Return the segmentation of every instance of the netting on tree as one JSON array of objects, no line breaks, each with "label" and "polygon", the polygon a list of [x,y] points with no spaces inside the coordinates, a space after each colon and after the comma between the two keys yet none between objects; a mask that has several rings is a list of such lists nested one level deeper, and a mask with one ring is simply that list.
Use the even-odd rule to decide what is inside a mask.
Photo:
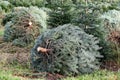
[{"label": "netting on tree", "polygon": [[[59,73],[61,74],[68,75],[73,75],[83,73],[89,73],[99,68],[99,59],[101,56],[98,51],[101,48],[97,45],[99,42],[99,40],[95,37],[84,32],[83,30],[76,26],[74,26],[70,24],[65,24],[67,25],[60,26],[56,28],[45,32],[39,36],[37,40],[35,45],[31,51],[31,67],[35,70],[41,72]],[[46,52],[38,51],[39,46],[40,47],[47,49]]]},{"label": "netting on tree", "polygon": [[46,11],[45,13],[43,10],[36,7],[24,8],[26,7],[18,7],[14,9],[13,12],[9,13],[10,14],[7,14],[3,20],[3,25],[5,26],[4,37],[4,41],[12,41],[14,45],[21,46],[25,46],[31,43],[32,42],[34,42],[35,38],[39,35],[41,31],[45,30],[47,28],[46,25],[47,27],[46,23],[47,17]]}]

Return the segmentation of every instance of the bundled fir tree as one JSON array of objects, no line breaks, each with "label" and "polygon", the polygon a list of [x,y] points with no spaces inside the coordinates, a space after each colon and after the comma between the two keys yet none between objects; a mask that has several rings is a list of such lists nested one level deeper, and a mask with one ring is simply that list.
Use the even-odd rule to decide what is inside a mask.
[{"label": "bundled fir tree", "polygon": [[17,7],[19,8],[15,8],[12,13],[7,14],[3,20],[3,25],[5,26],[4,37],[3,36],[5,42],[6,41],[12,41],[13,43],[13,45],[22,46],[26,46],[31,43],[35,41],[34,40],[40,33],[40,31],[42,31],[46,29],[47,28],[46,25],[47,27],[46,23],[47,17],[46,11],[45,13],[43,10],[36,7],[24,8],[26,7]]},{"label": "bundled fir tree", "polygon": [[78,25],[78,26],[81,25],[83,26],[81,28],[85,30],[86,32],[94,35],[98,37],[99,35],[99,38],[101,34],[104,35],[102,34],[104,31],[103,26],[101,26],[101,20],[99,18],[103,13],[113,9],[119,9],[116,4],[117,3],[111,4],[113,3],[101,2],[100,1],[94,2],[90,2],[86,0],[86,1],[87,2],[83,1],[84,3],[81,2],[80,4],[80,2],[77,4],[76,5],[75,11],[73,15],[74,16],[72,20],[72,23]]},{"label": "bundled fir tree", "polygon": [[108,55],[108,59],[112,59],[111,58],[113,59],[114,57],[114,61],[115,59],[118,63],[119,61],[119,57],[120,57],[119,53],[120,49],[119,47],[120,43],[120,10],[108,10],[110,11],[103,13],[105,14],[101,14],[103,15],[99,17],[104,21],[102,23],[105,28],[106,28],[107,34],[107,38],[106,39],[110,42],[111,52],[109,54],[111,55]]},{"label": "bundled fir tree", "polygon": [[[75,11],[73,15],[74,16],[71,22],[76,25],[81,27],[85,32],[93,35],[99,38],[100,39],[100,43],[99,45],[103,47],[100,51],[101,51],[101,54],[106,55],[110,53],[111,51],[110,47],[108,46],[110,46],[108,42],[106,40],[107,33],[105,28],[104,25],[103,23],[102,25],[102,20],[98,17],[102,16],[100,15],[107,11],[113,9],[120,9],[117,7],[117,3],[112,3],[105,1],[104,2],[100,1],[95,1],[93,0],[93,2],[88,0],[84,1],[86,0],[83,0],[82,2],[78,0],[78,2],[74,4],[76,4],[76,6]],[[107,51],[106,49],[107,47]]]},{"label": "bundled fir tree", "polygon": [[40,72],[44,72],[57,73],[65,75],[72,75],[84,73],[90,73],[99,68],[99,60],[102,56],[100,55],[98,51],[101,48],[97,45],[99,42],[99,40],[95,37],[86,33],[80,28],[78,26],[74,26],[70,24],[65,24],[67,25],[59,26],[58,27],[47,31],[40,35],[37,40],[35,45],[31,51],[31,67],[35,70]]}]

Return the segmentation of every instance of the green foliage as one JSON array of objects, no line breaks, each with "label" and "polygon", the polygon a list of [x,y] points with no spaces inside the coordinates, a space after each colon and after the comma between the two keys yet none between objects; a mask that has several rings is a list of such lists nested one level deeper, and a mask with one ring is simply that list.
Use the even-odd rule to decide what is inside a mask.
[{"label": "green foliage", "polygon": [[[85,4],[81,3],[77,4],[76,8],[75,9],[76,12],[73,14],[74,18],[73,18],[72,22],[77,25],[82,25],[82,28],[88,33],[92,34],[96,36],[98,36],[102,35],[102,33],[104,29],[104,27],[99,24],[101,24],[101,20],[99,19],[100,15],[109,10],[111,10],[110,7],[114,7],[112,6],[114,5],[109,3],[103,2],[95,2],[91,3],[87,3]],[[112,9],[117,9],[117,5],[116,4],[115,8]]]},{"label": "green foliage", "polygon": [[106,28],[105,28],[103,23],[102,25],[102,20],[98,17],[102,16],[100,15],[109,10],[116,9],[120,9],[117,7],[117,3],[112,3],[104,1],[104,2],[99,1],[95,1],[91,2],[87,1],[85,2],[81,3],[83,2],[76,3],[76,6],[75,11],[73,15],[74,16],[71,22],[76,25],[81,27],[85,32],[93,35],[99,38],[100,39],[100,43],[98,44],[103,48],[100,50],[101,54],[105,55],[106,58],[106,55],[110,53],[111,51],[109,44],[106,40],[107,32]]},{"label": "green foliage", "polygon": [[[97,45],[99,42],[99,40],[95,37],[93,35],[89,35],[84,32],[83,30],[76,26],[74,26],[70,24],[65,24],[67,25],[60,26],[54,29],[48,31],[42,34],[41,35],[37,40],[35,45],[31,52],[31,59],[32,63],[31,65],[33,69],[42,72],[42,71],[45,72],[58,73],[66,75],[73,75],[82,73],[90,73],[95,70],[99,68],[99,58],[102,57],[99,53],[98,50],[101,48]],[[53,51],[47,54],[40,52],[37,51],[38,46],[46,48],[47,44],[48,45],[52,45],[47,48],[49,49],[53,49]],[[52,41],[51,42],[51,44],[48,44],[47,41],[48,40]]]},{"label": "green foliage", "polygon": [[45,6],[49,8],[52,10],[49,14],[50,18],[49,17],[48,24],[52,27],[56,27],[60,25],[66,24],[71,22],[72,15],[71,14],[74,9],[73,5],[74,7],[74,5],[71,0],[59,0],[55,1],[57,0],[51,0],[53,1],[48,1],[48,5]]},{"label": "green foliage", "polygon": [[[15,45],[22,46],[26,46],[31,43],[35,41],[33,40],[39,35],[40,31],[46,30],[47,26],[46,24],[47,16],[47,15],[43,10],[36,7],[24,8],[26,7],[18,7],[14,9],[13,12],[12,12],[8,14],[7,14],[3,20],[3,25],[5,25],[4,38],[5,41],[13,41],[14,46]],[[32,23],[30,26],[29,23]],[[39,32],[39,28],[40,30]]]},{"label": "green foliage", "polygon": [[[47,22],[48,16],[45,10],[46,9],[47,11],[47,8],[42,8],[34,7],[30,7],[29,10],[30,15],[31,13],[31,17],[32,15],[37,25],[42,29],[43,29],[43,31],[47,29]],[[42,31],[42,30],[41,29],[41,31]]]},{"label": "green foliage", "polygon": [[[105,28],[102,23],[101,19],[99,19],[100,15],[107,11],[112,10],[114,9],[119,10],[119,8],[117,2],[119,1],[110,1],[104,0],[106,1],[99,0],[95,1],[97,0],[64,0],[66,1],[60,0],[51,0],[53,1],[49,0],[49,1],[47,0],[46,8],[47,7],[48,7],[52,10],[49,15],[50,17],[48,21],[48,24],[52,27],[57,27],[58,25],[62,25],[67,23],[71,23],[75,25],[80,26],[80,28],[82,28],[85,32],[93,35],[99,38],[100,40],[100,41],[99,45],[103,47],[100,51],[102,52],[100,53],[105,55],[110,53],[111,51],[110,46],[109,48],[109,44],[106,40],[107,32]],[[106,49],[107,47],[107,51]]]},{"label": "green foliage", "polygon": [[44,6],[44,0],[8,0],[12,5],[17,7],[20,6],[28,7],[33,6],[38,6],[39,7]]},{"label": "green foliage", "polygon": [[107,27],[111,28],[119,30],[118,29],[120,30],[119,28],[120,22],[120,11],[118,10],[108,10],[110,11],[106,12],[99,17],[103,20],[103,24],[108,24],[103,26],[107,28],[109,28]]},{"label": "green foliage", "polygon": [[11,10],[10,9],[12,8],[12,5],[7,1],[0,1],[0,6],[2,9],[3,10],[6,12]]},{"label": "green foliage", "polygon": [[[16,24],[15,19],[18,19],[19,17],[24,15],[24,14],[28,14],[29,18],[31,15],[31,19],[32,17],[34,21],[35,20],[36,25],[44,29],[44,31],[47,27],[47,23],[46,25],[47,22],[46,22],[48,18],[48,16],[46,12],[43,10],[48,8],[44,8],[44,9],[32,6],[28,8],[24,7],[15,7],[13,11],[13,12],[10,13],[5,16],[5,19],[4,17],[2,24],[3,22],[3,26],[4,25],[8,22],[12,20],[12,22],[15,22]],[[23,14],[20,13],[22,12]],[[20,15],[17,15],[18,14]]]}]

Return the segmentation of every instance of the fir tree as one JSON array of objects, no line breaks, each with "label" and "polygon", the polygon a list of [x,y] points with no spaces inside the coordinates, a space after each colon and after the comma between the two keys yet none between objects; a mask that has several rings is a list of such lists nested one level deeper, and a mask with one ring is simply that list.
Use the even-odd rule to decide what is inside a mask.
[{"label": "fir tree", "polygon": [[[99,68],[99,58],[103,57],[99,54],[98,50],[101,48],[97,45],[99,42],[99,40],[95,37],[92,35],[87,34],[81,29],[77,26],[74,26],[70,24],[65,24],[67,25],[60,26],[56,28],[50,30],[46,32],[45,32],[39,36],[37,40],[35,45],[31,51],[31,67],[35,70],[40,72],[44,72],[57,73],[67,75],[73,75],[86,73],[90,73]],[[38,49],[40,47],[48,49],[52,49],[53,50],[45,53],[40,51],[39,53]]]},{"label": "fir tree", "polygon": [[[102,20],[100,18],[101,14],[103,14],[103,13],[112,9],[119,9],[116,4],[117,3],[110,3],[109,1],[109,3],[105,1],[104,2],[98,1],[92,1],[94,2],[90,1],[86,0],[87,1],[84,1],[76,3],[76,5],[77,5],[75,9],[75,13],[73,14],[74,16],[72,20],[72,23],[81,27],[85,32],[93,35],[99,38],[100,39],[100,43],[99,45],[103,47],[100,51],[102,52],[100,53],[106,55],[110,53],[111,50],[109,46],[110,46],[108,42],[106,40],[107,33],[105,28],[103,24],[102,25]],[[106,49],[107,47],[107,51]]]},{"label": "fir tree", "polygon": [[50,18],[49,17],[48,24],[52,27],[57,27],[58,25],[62,25],[68,23],[72,22],[71,21],[72,15],[71,14],[74,8],[73,7],[74,5],[71,0],[59,0],[55,1],[57,0],[53,0],[51,1],[47,1],[48,3],[49,4],[45,6],[49,8],[52,10],[49,14]]},{"label": "fir tree", "polygon": [[31,7],[27,8],[23,7],[18,7],[14,9],[13,12],[12,12],[8,14],[7,14],[3,20],[3,25],[5,26],[4,37],[3,37],[5,42],[6,40],[7,42],[12,41],[13,45],[21,46],[23,47],[28,45],[32,43],[32,41],[33,43],[35,39],[42,31],[47,29],[46,20],[47,20],[47,16],[46,12],[41,9],[40,9],[37,7]]}]

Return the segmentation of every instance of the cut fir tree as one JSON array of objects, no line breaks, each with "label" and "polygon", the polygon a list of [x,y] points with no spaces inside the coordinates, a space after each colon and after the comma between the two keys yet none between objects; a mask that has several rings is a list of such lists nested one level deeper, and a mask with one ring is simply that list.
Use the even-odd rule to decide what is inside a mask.
[{"label": "cut fir tree", "polygon": [[70,24],[65,24],[67,25],[59,26],[56,28],[49,30],[45,32],[39,36],[34,47],[32,48],[31,53],[31,68],[36,71],[40,72],[44,72],[57,73],[65,75],[74,75],[84,73],[90,73],[99,68],[99,59],[102,57],[98,51],[101,48],[97,45],[99,42],[99,40],[95,37],[86,33],[80,28],[76,26],[74,26]]},{"label": "cut fir tree", "polygon": [[39,34],[43,31],[47,29],[46,21],[47,19],[47,15],[45,11],[41,9],[40,9],[37,7],[28,7],[30,8],[22,7],[16,7],[18,8],[14,8],[14,9],[11,13],[7,14],[3,20],[3,25],[5,26],[4,37],[3,36],[4,40],[4,41],[8,42],[12,42],[14,46],[15,45],[18,46],[23,47],[27,46],[33,42],[34,42],[35,38],[38,37]]}]

